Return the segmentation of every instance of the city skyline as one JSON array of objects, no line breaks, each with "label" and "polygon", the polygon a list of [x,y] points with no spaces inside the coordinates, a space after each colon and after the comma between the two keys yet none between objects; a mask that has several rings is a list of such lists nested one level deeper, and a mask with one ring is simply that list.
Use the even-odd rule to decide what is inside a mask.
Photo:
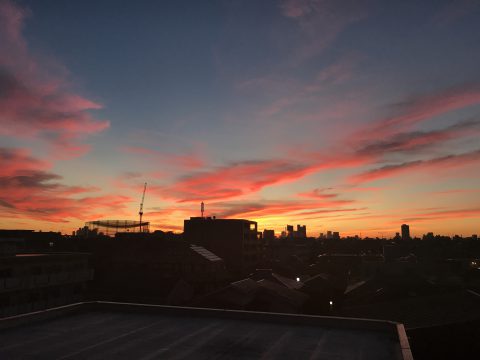
[{"label": "city skyline", "polygon": [[253,2],[195,2],[169,3],[145,2],[122,4],[116,2],[0,1],[0,228],[71,232],[89,221],[100,219],[137,219],[144,185],[147,181],[143,219],[151,223],[150,229],[182,231],[184,219],[200,215],[200,202],[205,202],[205,215],[221,218],[241,218],[257,221],[259,229],[275,229],[278,235],[287,224],[305,224],[311,237],[332,230],[348,235],[393,237],[403,223],[410,224],[412,237],[427,233],[468,236],[480,233],[480,143],[480,74],[477,67],[480,60],[480,4],[470,1],[406,2],[297,0]]}]

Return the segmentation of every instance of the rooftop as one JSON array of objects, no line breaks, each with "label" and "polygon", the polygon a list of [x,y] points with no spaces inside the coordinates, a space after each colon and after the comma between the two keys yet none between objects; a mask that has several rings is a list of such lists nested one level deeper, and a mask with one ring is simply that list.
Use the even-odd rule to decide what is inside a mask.
[{"label": "rooftop", "polygon": [[206,259],[210,261],[222,261],[222,259],[213,253],[203,247],[194,245],[190,245],[190,249],[191,249],[197,253],[202,256]]},{"label": "rooftop", "polygon": [[237,311],[99,302],[91,302],[72,305],[40,312],[0,320],[0,358],[5,358],[120,359],[189,358],[202,359],[221,358],[252,359],[256,358],[275,359],[305,358],[316,359],[330,358],[347,359],[411,359],[409,345],[402,325],[385,321]]}]

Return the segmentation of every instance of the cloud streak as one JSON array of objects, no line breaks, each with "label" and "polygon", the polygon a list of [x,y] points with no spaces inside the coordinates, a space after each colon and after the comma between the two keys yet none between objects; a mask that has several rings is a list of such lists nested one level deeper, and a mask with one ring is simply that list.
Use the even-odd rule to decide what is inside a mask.
[{"label": "cloud streak", "polygon": [[332,213],[354,211],[358,209],[342,208],[342,206],[351,205],[354,201],[346,200],[329,200],[319,201],[297,200],[274,201],[270,200],[264,200],[262,201],[228,202],[212,205],[212,213],[220,216],[229,218],[242,217],[246,218],[251,217],[261,217],[277,216],[302,217],[316,215],[325,216]]},{"label": "cloud streak", "polygon": [[370,138],[371,136],[382,137],[391,135],[442,114],[478,104],[480,104],[480,86],[476,84],[471,85],[467,84],[449,88],[435,93],[414,97],[407,101],[395,105],[399,112],[398,115],[381,119],[374,122],[355,134],[351,140],[358,140],[363,141]]},{"label": "cloud streak", "polygon": [[471,120],[456,123],[444,129],[428,131],[419,131],[400,133],[395,134],[385,140],[368,142],[361,147],[357,152],[361,154],[379,154],[395,152],[409,152],[416,151],[442,143],[446,141],[459,138],[467,135],[470,136],[478,135],[480,128],[480,121],[476,120]]},{"label": "cloud streak", "polygon": [[297,179],[307,174],[311,169],[304,164],[292,161],[280,160],[261,160],[259,161],[248,161],[231,163],[227,165],[214,168],[208,171],[197,172],[180,178],[170,185],[163,187],[159,186],[153,189],[164,198],[171,199],[181,202],[197,202],[203,200],[224,200],[236,198],[251,194],[257,192],[266,186],[277,184]]},{"label": "cloud streak", "polygon": [[464,218],[476,218],[480,216],[480,208],[464,208],[460,209],[448,210],[430,211],[432,212],[418,213],[411,217],[407,217],[403,219],[403,221],[414,222],[427,221],[436,220],[440,220]]},{"label": "cloud streak", "polygon": [[360,183],[373,181],[389,177],[400,175],[414,169],[431,169],[429,170],[439,169],[443,170],[447,168],[463,166],[480,161],[480,150],[454,155],[449,155],[426,160],[421,160],[411,161],[393,165],[388,165],[352,176],[349,181],[355,183]]},{"label": "cloud streak", "polygon": [[19,149],[0,148],[0,158],[1,162],[0,173],[0,218],[27,218],[52,222],[68,222],[72,219],[85,220],[89,218],[103,217],[110,213],[120,214],[125,213],[126,205],[133,200],[126,196],[108,195],[102,195],[92,196],[87,194],[100,191],[95,187],[74,186],[62,184],[62,176],[48,171],[49,164],[30,156],[27,150]]}]

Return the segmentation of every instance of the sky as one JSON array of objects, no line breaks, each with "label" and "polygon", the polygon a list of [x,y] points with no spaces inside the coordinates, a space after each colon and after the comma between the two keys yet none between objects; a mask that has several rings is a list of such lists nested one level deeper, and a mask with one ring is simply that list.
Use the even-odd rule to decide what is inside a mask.
[{"label": "sky", "polygon": [[275,229],[278,234],[288,224],[306,224],[309,237],[330,230],[346,235],[393,236],[403,222],[409,224],[413,235],[420,236],[425,233],[472,235],[480,231],[480,0],[441,1],[327,0],[122,1],[0,0],[0,228],[71,232],[92,219],[137,219],[143,186],[147,182],[143,217],[154,229],[182,232],[184,219],[200,215],[200,204],[203,200],[207,216],[256,220],[260,229]]}]

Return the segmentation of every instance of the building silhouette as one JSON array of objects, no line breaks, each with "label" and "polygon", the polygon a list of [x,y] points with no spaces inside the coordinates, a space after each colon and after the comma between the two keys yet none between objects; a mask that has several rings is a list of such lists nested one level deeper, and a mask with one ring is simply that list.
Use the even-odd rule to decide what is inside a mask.
[{"label": "building silhouette", "polygon": [[273,230],[264,229],[263,234],[263,239],[267,242],[269,242],[275,240],[275,231]]},{"label": "building silhouette", "polygon": [[307,236],[306,229],[306,225],[304,225],[302,226],[297,224],[297,230],[295,234],[295,237],[300,238],[306,238]]},{"label": "building silhouette", "polygon": [[409,225],[405,224],[402,224],[401,227],[401,232],[402,240],[406,240],[410,239],[410,230]]},{"label": "building silhouette", "polygon": [[294,235],[294,229],[293,225],[287,225],[286,228],[287,233],[287,237],[292,238]]},{"label": "building silhouette", "polygon": [[300,226],[302,225],[297,224],[296,231],[293,225],[287,225],[286,228],[286,237],[291,238],[305,238],[306,236],[306,225]]},{"label": "building silhouette", "polygon": [[184,220],[184,238],[188,243],[202,246],[224,259],[228,271],[234,276],[238,276],[247,274],[253,271],[258,262],[262,260],[263,252],[263,242],[260,235],[257,231],[257,223],[253,221],[238,219],[217,219],[213,217],[192,217],[189,219]]}]

